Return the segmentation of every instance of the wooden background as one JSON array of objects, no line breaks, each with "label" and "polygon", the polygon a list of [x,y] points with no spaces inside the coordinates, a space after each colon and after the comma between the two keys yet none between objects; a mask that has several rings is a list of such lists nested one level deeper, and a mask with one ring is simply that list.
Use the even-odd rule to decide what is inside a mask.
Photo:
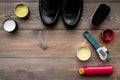
[{"label": "wooden background", "polygon": [[[76,27],[75,29],[71,30],[65,27],[60,17],[59,22],[52,28],[47,28],[49,27],[43,25],[40,18],[38,4],[39,6],[39,0],[0,0],[0,80],[120,80],[120,27],[120,0],[84,0],[84,9],[82,17],[79,23]],[[95,30],[94,30],[90,27],[89,22],[90,17],[94,10],[100,3],[105,3],[110,6],[112,10],[110,14],[101,26]],[[101,76],[103,75],[95,76],[85,76],[79,75],[78,70],[81,67],[85,65],[89,65],[93,66],[102,65],[112,65],[114,69],[114,73],[112,75],[108,76]],[[91,32],[95,38],[100,44],[102,46],[106,46],[109,50],[110,51],[109,60],[106,62],[102,62],[99,58],[97,54],[94,49],[89,43],[83,36],[82,33],[86,30],[87,30]],[[30,9],[30,14],[27,18],[23,19],[20,19],[16,17],[13,11],[16,4],[18,4],[19,3],[24,3],[28,5]],[[83,62],[79,61],[76,57],[76,54],[77,50],[82,46],[86,46],[90,48],[92,53],[92,55],[89,61]],[[2,25],[3,21],[8,18],[12,18],[15,19],[18,23],[18,30],[17,30],[13,33],[8,33],[3,30]],[[110,28],[114,30],[116,35],[115,36],[114,40],[108,43],[104,41],[100,38],[100,32],[106,28]]]}]

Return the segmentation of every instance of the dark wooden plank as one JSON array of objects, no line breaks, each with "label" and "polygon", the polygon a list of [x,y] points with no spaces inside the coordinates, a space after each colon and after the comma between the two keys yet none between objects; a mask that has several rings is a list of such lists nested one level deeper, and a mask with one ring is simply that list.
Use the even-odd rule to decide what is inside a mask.
[{"label": "dark wooden plank", "polygon": [[[85,0],[83,1],[87,3],[87,2],[91,3],[90,2],[94,3],[95,2],[100,2],[98,3],[103,2],[107,2],[111,3],[116,2],[120,2],[119,0]],[[15,2],[38,2],[40,0],[6,0],[8,1],[4,0],[0,0],[0,2],[6,2],[4,3]]]},{"label": "dark wooden plank", "polygon": [[[96,51],[94,49],[89,43],[83,36],[82,33],[86,30],[19,30],[16,32],[12,34],[13,33],[8,33],[2,30],[0,30],[0,55],[1,59],[3,57],[47,57],[76,57],[76,53],[78,48],[82,46],[88,46],[91,50],[93,54],[92,57],[97,57],[98,59]],[[109,49],[111,53],[109,57],[112,58],[120,58],[119,53],[120,44],[119,42],[120,38],[119,33],[120,35],[120,31],[118,30],[114,30],[116,35],[114,40],[108,43],[107,43],[100,38],[100,34],[101,30],[90,30],[90,31],[98,42],[99,42],[101,46],[105,46]]]},{"label": "dark wooden plank", "polygon": [[[27,2],[25,3],[29,6],[30,10],[30,14],[28,18],[24,19],[20,19],[15,16],[14,12],[14,8],[16,4],[19,4],[16,2],[12,2],[14,3],[0,3],[0,10],[1,8],[0,15],[1,15],[0,18],[0,22],[1,26],[0,29],[2,29],[2,24],[4,20],[4,19],[11,18],[15,19],[18,23],[19,30],[20,29],[50,29],[47,26],[43,25],[43,23],[41,21],[39,13],[38,3],[36,2],[27,3]],[[108,17],[104,22],[98,29],[110,28],[115,29],[120,29],[119,22],[120,24],[120,14],[119,16],[120,12],[120,3],[105,3],[107,4],[111,7],[112,11],[110,15]],[[93,29],[90,26],[89,21],[90,17],[95,9],[100,3],[85,3],[84,5],[84,9],[82,17],[78,25],[75,29]],[[51,29],[67,29],[64,25],[61,19],[60,19],[56,25]]]},{"label": "dark wooden plank", "polygon": [[[119,74],[120,74],[119,62],[120,58],[119,52],[120,46],[119,39],[120,41],[120,25],[119,27],[120,21],[120,0],[84,0],[84,11],[81,20],[78,25],[74,30],[59,30],[62,29],[67,29],[64,25],[61,19],[59,21],[52,30],[45,30],[47,29],[51,29],[43,25],[40,18],[39,14],[38,1],[40,0],[0,0],[0,53],[0,80],[119,80],[120,78]],[[100,30],[90,30],[92,29],[89,24],[89,21],[90,17],[94,10],[100,3],[105,3],[109,5],[111,7],[112,11],[108,17],[102,25],[98,28]],[[83,76],[79,75],[78,70],[82,65],[112,65],[114,69],[114,73],[112,75],[108,76]],[[90,31],[98,42],[103,46],[106,46],[109,50],[110,51],[109,58],[107,62],[102,62],[99,58],[97,54],[94,49],[89,43],[82,35],[82,34],[86,29]],[[18,4],[19,3],[24,3],[28,5],[30,9],[30,15],[25,19],[20,19],[15,16],[13,11],[16,4]],[[85,62],[82,62],[77,59],[76,55],[77,49],[82,46],[87,46],[91,49],[92,55],[89,61]],[[15,19],[18,23],[18,29],[16,32],[12,33],[8,33],[2,30],[2,25],[3,21],[8,18],[12,18]],[[110,28],[114,29],[116,36],[114,40],[108,43],[102,40],[101,41],[100,35],[101,29],[105,29],[106,28]]]},{"label": "dark wooden plank", "polygon": [[[109,76],[83,76],[79,75],[78,70],[81,66],[86,65],[106,65],[101,63],[103,62],[96,62],[96,59],[92,59],[91,62],[81,62],[79,61],[75,58],[57,58],[0,58],[0,64],[1,62],[0,69],[0,79],[5,80],[36,80],[42,79],[43,80],[75,80],[95,80],[111,80],[115,79],[119,80],[120,76],[119,75],[120,71],[119,64],[119,59],[112,59],[111,63],[108,65],[112,64],[114,68],[114,74],[113,74]],[[119,66],[116,66],[117,65]]]}]

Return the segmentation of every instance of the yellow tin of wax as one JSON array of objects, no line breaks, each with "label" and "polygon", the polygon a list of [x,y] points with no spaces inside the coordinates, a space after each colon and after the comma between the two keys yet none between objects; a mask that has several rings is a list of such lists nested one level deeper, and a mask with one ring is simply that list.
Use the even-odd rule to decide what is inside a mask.
[{"label": "yellow tin of wax", "polygon": [[17,4],[14,10],[15,15],[20,18],[25,18],[28,14],[29,13],[29,9],[27,5],[20,3],[22,4]]},{"label": "yellow tin of wax", "polygon": [[91,56],[91,52],[89,48],[87,47],[82,47],[78,49],[77,54],[78,59],[82,61],[87,61]]}]

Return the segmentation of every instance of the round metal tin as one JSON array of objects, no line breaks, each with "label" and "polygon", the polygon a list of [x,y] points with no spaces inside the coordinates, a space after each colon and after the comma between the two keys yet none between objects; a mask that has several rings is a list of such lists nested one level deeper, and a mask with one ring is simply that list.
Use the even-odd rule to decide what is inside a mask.
[{"label": "round metal tin", "polygon": [[101,38],[106,41],[110,41],[113,40],[115,35],[113,30],[110,29],[106,29],[102,31],[101,34]]},{"label": "round metal tin", "polygon": [[29,11],[29,9],[27,5],[22,3],[18,4],[17,4],[14,10],[15,15],[20,18],[24,18],[28,15]]},{"label": "round metal tin", "polygon": [[12,32],[16,29],[17,25],[16,21],[12,19],[6,19],[3,23],[3,29],[8,32]]},{"label": "round metal tin", "polygon": [[87,47],[82,47],[78,49],[77,54],[77,58],[82,61],[87,61],[91,56],[91,52],[89,48]]}]

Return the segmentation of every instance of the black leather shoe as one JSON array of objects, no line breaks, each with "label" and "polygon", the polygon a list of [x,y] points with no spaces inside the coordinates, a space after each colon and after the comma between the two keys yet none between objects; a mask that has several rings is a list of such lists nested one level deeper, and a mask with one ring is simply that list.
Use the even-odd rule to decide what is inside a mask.
[{"label": "black leather shoe", "polygon": [[83,0],[63,0],[62,3],[62,17],[65,24],[70,27],[73,27],[78,23],[82,13],[83,9]]},{"label": "black leather shoe", "polygon": [[39,9],[42,22],[46,25],[51,25],[55,24],[59,16],[60,8],[60,0],[40,0],[39,3]]}]

